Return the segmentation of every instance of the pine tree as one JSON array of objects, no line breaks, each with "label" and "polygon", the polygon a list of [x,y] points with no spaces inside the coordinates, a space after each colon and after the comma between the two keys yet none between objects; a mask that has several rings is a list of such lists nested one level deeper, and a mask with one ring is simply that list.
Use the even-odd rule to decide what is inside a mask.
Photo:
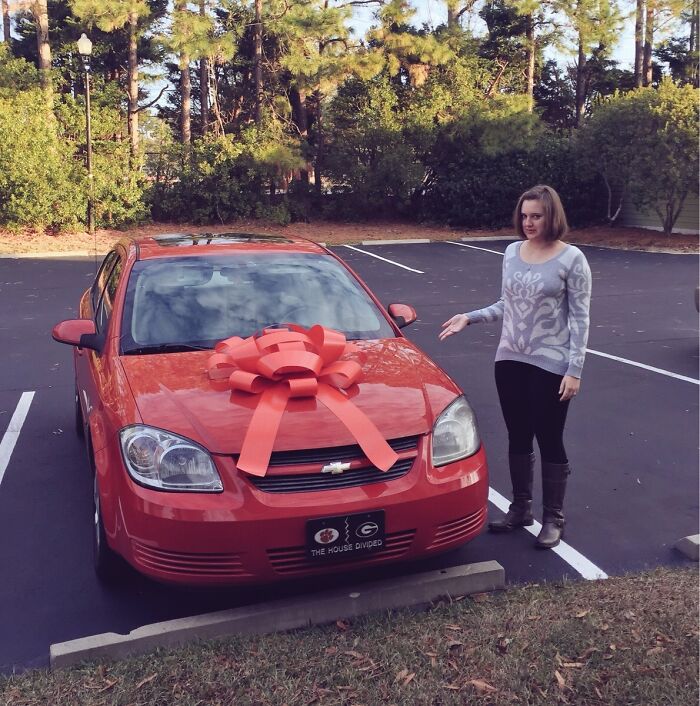
[{"label": "pine tree", "polygon": [[72,0],[72,8],[75,15],[89,24],[96,24],[102,31],[111,32],[126,27],[128,38],[128,74],[127,83],[128,105],[128,128],[132,161],[136,159],[139,144],[138,121],[139,108],[138,103],[139,80],[138,53],[139,22],[150,15],[150,8],[145,0]]},{"label": "pine tree", "polygon": [[623,17],[616,0],[554,0],[553,5],[565,18],[573,31],[577,58],[575,76],[576,93],[575,112],[575,125],[579,125],[583,115],[590,86],[590,72],[587,66],[588,58],[595,52],[597,59],[606,58],[618,39]]}]

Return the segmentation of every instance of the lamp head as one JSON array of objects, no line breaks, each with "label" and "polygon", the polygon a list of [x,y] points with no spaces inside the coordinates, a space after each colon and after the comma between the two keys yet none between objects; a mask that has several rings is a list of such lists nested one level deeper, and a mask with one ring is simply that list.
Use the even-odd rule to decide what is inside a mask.
[{"label": "lamp head", "polygon": [[85,33],[82,33],[81,36],[77,42],[78,50],[82,58],[87,58],[91,55],[92,49],[92,43]]}]

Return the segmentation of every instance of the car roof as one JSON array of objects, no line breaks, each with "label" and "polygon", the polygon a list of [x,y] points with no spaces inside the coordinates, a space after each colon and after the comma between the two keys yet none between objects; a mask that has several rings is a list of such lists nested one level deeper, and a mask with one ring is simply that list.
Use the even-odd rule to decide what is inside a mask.
[{"label": "car roof", "polygon": [[145,236],[131,236],[123,238],[120,243],[128,251],[135,250],[136,259],[140,260],[164,257],[181,257],[207,255],[216,255],[253,252],[260,253],[307,253],[324,254],[328,252],[323,246],[309,240],[293,235],[256,234],[234,231],[214,233],[209,232],[199,233],[176,232]]}]

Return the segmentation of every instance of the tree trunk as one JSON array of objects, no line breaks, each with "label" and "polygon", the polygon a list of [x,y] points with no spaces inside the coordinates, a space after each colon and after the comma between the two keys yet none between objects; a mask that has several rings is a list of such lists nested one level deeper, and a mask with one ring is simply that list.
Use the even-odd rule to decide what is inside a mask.
[{"label": "tree trunk", "polygon": [[215,117],[215,135],[223,135],[225,131],[224,128],[223,119],[219,107],[217,82],[213,64],[208,62],[208,68],[209,72],[208,77],[208,85],[210,85],[212,89],[210,95],[212,111]]},{"label": "tree trunk", "polygon": [[699,84],[700,73],[696,53],[698,45],[699,15],[696,6],[691,15],[689,41],[689,52],[691,56],[695,57],[691,68],[690,77],[693,86],[697,88]]},{"label": "tree trunk", "polygon": [[643,52],[642,83],[644,87],[652,84],[652,55],[653,45],[654,23],[654,11],[653,0],[647,0],[645,23],[645,38]]},{"label": "tree trunk", "polygon": [[[292,87],[290,90],[290,102],[292,110],[292,119],[297,128],[301,139],[306,142],[308,139],[308,115],[306,103],[306,92],[302,89]],[[300,171],[300,179],[302,183],[308,186],[309,182],[309,172],[306,168]]]},{"label": "tree trunk", "polygon": [[447,23],[448,29],[452,29],[458,26],[459,19],[458,12],[457,4],[457,0],[447,0]]},{"label": "tree trunk", "polygon": [[534,33],[534,21],[532,13],[526,16],[526,34],[528,58],[527,75],[527,84],[528,112],[532,113],[534,108],[534,86],[535,64],[535,57],[536,43]]},{"label": "tree trunk", "polygon": [[8,0],[2,0],[3,35],[4,41],[9,43],[11,38],[11,26],[9,10],[9,5]]},{"label": "tree trunk", "polygon": [[585,103],[585,76],[587,60],[584,49],[583,42],[579,39],[578,56],[578,62],[576,74],[576,101],[575,124],[578,128],[583,114]]},{"label": "tree trunk", "polygon": [[[204,56],[199,63],[200,97],[201,134],[205,135],[207,131],[209,122],[209,96],[208,65],[208,59]],[[199,7],[199,12],[201,16],[206,16],[206,0],[200,0]]]},{"label": "tree trunk", "polygon": [[640,88],[643,84],[642,70],[643,58],[644,34],[644,26],[645,0],[636,0],[635,29],[635,44],[634,69],[635,85]]},{"label": "tree trunk", "polygon": [[262,121],[262,101],[263,97],[262,76],[262,0],[255,0],[255,44],[254,67],[255,97],[255,121],[258,126]]},{"label": "tree trunk", "polygon": [[324,137],[322,115],[322,97],[320,91],[316,91],[315,100],[316,98],[316,134],[317,142],[316,157],[314,169],[315,181],[315,190],[318,197],[321,198],[323,193],[322,184],[322,177],[324,157]]},{"label": "tree trunk", "polygon": [[137,156],[139,143],[138,122],[138,67],[137,44],[137,25],[138,15],[134,12],[130,12],[128,20],[128,98],[128,123],[130,143],[130,152],[133,162]]},{"label": "tree trunk", "polygon": [[180,78],[181,90],[181,138],[182,144],[189,145],[191,142],[191,78],[189,64],[189,55],[183,51],[180,58],[180,67],[181,74]]},{"label": "tree trunk", "polygon": [[[180,117],[181,141],[183,145],[187,145],[191,144],[191,86],[190,59],[187,50],[183,49],[180,54],[179,60],[181,99],[181,113]],[[175,9],[180,13],[187,13],[186,0],[176,0]]]},{"label": "tree trunk", "polygon": [[50,72],[51,66],[51,53],[49,41],[49,26],[47,0],[36,0],[33,5],[33,12],[35,17],[37,28],[37,38],[40,78],[41,86],[45,93],[50,96],[52,92],[52,88]]}]

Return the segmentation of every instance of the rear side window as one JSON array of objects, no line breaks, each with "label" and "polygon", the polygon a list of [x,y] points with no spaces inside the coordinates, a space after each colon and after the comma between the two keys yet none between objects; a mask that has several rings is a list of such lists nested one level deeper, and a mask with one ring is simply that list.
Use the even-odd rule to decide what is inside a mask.
[{"label": "rear side window", "polygon": [[110,273],[105,285],[103,294],[99,302],[95,320],[97,333],[105,331],[109,322],[113,309],[115,296],[122,270],[123,264],[122,260],[117,257],[117,261]]},{"label": "rear side window", "polygon": [[104,290],[106,281],[116,260],[118,257],[116,251],[111,251],[105,258],[98,272],[92,287],[91,296],[92,309],[93,313],[96,312],[102,294]]}]

